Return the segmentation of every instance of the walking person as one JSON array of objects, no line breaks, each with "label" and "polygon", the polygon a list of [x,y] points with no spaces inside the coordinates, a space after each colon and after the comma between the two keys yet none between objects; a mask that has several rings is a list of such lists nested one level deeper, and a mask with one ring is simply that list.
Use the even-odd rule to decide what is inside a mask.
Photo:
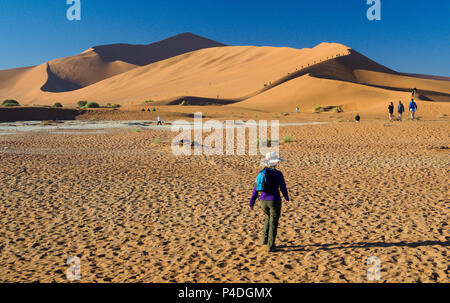
[{"label": "walking person", "polygon": [[275,151],[267,154],[265,158],[261,160],[261,164],[265,168],[258,174],[249,205],[250,210],[253,210],[257,198],[259,197],[261,207],[265,215],[265,222],[263,232],[262,246],[267,244],[268,252],[273,252],[277,251],[275,243],[282,206],[282,201],[280,193],[280,189],[287,203],[289,201],[289,197],[283,174],[278,170],[276,168],[277,164],[283,161]]},{"label": "walking person", "polygon": [[411,114],[411,119],[414,120],[415,118],[415,113],[418,109],[418,107],[416,103],[413,98],[410,103],[409,106],[409,110]]},{"label": "walking person", "polygon": [[399,117],[399,120],[401,123],[402,119],[402,115],[405,111],[404,105],[403,105],[401,101],[400,100],[397,108]]},{"label": "walking person", "polygon": [[389,119],[391,123],[393,120],[394,109],[394,105],[392,101],[388,107],[389,115]]},{"label": "walking person", "polygon": [[356,124],[357,123],[359,123],[361,119],[360,114],[359,116],[359,112],[355,117]]},{"label": "walking person", "polygon": [[157,117],[157,123],[158,127],[160,125],[162,125],[162,120],[159,114]]},{"label": "walking person", "polygon": [[299,112],[299,107],[297,105],[296,110],[297,115]]}]

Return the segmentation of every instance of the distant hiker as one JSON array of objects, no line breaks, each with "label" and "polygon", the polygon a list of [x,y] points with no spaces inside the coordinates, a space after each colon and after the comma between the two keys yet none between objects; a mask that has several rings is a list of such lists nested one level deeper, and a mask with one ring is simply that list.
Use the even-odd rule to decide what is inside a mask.
[{"label": "distant hiker", "polygon": [[393,120],[394,106],[393,102],[392,101],[388,107],[389,115],[389,119],[391,123]]},{"label": "distant hiker", "polygon": [[359,123],[361,119],[359,114],[358,113],[355,117],[356,124],[357,123]]},{"label": "distant hiker", "polygon": [[265,158],[261,160],[261,164],[265,168],[258,174],[249,205],[250,210],[254,210],[254,205],[259,195],[260,205],[265,214],[265,221],[263,233],[262,245],[267,245],[269,252],[274,252],[277,250],[275,244],[279,219],[281,214],[282,202],[280,191],[280,189],[286,201],[290,201],[283,174],[279,171],[275,169],[276,165],[283,160],[278,157],[277,153],[273,152],[267,154]]},{"label": "distant hiker", "polygon": [[412,97],[416,97],[415,96],[417,92],[417,88],[413,88],[412,91]]},{"label": "distant hiker", "polygon": [[158,127],[160,125],[162,125],[162,120],[160,116],[158,114],[157,119],[157,123]]},{"label": "distant hiker", "polygon": [[145,109],[140,110],[143,112],[145,112]]},{"label": "distant hiker", "polygon": [[418,107],[416,103],[413,98],[410,103],[409,106],[409,110],[411,114],[411,119],[414,120],[415,118],[415,113],[418,109]]},{"label": "distant hiker", "polygon": [[402,115],[405,111],[405,110],[404,106],[401,101],[400,100],[397,108],[399,117],[399,121],[402,121]]},{"label": "distant hiker", "polygon": [[296,113],[299,113],[299,107],[296,107]]},{"label": "distant hiker", "polygon": [[156,108],[153,108],[153,112],[156,112]]},{"label": "distant hiker", "polygon": [[149,109],[148,107],[147,112],[151,112],[150,107]]}]

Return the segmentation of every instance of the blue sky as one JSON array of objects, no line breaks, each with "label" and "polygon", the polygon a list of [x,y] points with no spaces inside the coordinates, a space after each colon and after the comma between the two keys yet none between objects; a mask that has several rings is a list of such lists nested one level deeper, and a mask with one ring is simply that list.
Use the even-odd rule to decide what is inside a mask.
[{"label": "blue sky", "polygon": [[312,47],[324,41],[341,43],[353,48],[374,60],[397,71],[450,76],[450,0],[381,0],[381,21],[369,21],[366,16],[367,0],[344,0],[248,1],[158,0],[81,0],[82,21],[68,21],[66,17],[67,5],[65,0],[0,0],[0,69],[4,69],[41,64],[48,60],[77,54],[95,45],[118,43],[148,44],[184,32],[191,32],[230,45],[285,46],[299,48]]}]

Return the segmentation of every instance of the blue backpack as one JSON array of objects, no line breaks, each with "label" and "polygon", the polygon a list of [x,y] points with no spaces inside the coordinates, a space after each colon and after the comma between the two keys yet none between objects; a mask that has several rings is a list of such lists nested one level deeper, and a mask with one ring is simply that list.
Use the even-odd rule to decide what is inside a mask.
[{"label": "blue backpack", "polygon": [[258,173],[255,183],[255,187],[258,192],[269,192],[271,191],[273,187],[270,181],[269,172],[269,171],[273,171],[273,169],[267,168],[264,169]]}]

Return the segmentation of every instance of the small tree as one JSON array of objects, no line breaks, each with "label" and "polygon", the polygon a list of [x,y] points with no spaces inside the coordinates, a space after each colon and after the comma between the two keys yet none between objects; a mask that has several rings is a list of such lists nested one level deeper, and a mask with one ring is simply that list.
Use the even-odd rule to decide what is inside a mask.
[{"label": "small tree", "polygon": [[82,108],[86,106],[88,102],[86,101],[78,101],[77,103],[77,107],[80,108]]},{"label": "small tree", "polygon": [[100,108],[99,104],[95,102],[89,102],[84,106],[87,108]]},{"label": "small tree", "polygon": [[3,107],[7,107],[20,106],[19,102],[15,100],[12,100],[8,99],[4,101],[3,101],[2,105]]}]

